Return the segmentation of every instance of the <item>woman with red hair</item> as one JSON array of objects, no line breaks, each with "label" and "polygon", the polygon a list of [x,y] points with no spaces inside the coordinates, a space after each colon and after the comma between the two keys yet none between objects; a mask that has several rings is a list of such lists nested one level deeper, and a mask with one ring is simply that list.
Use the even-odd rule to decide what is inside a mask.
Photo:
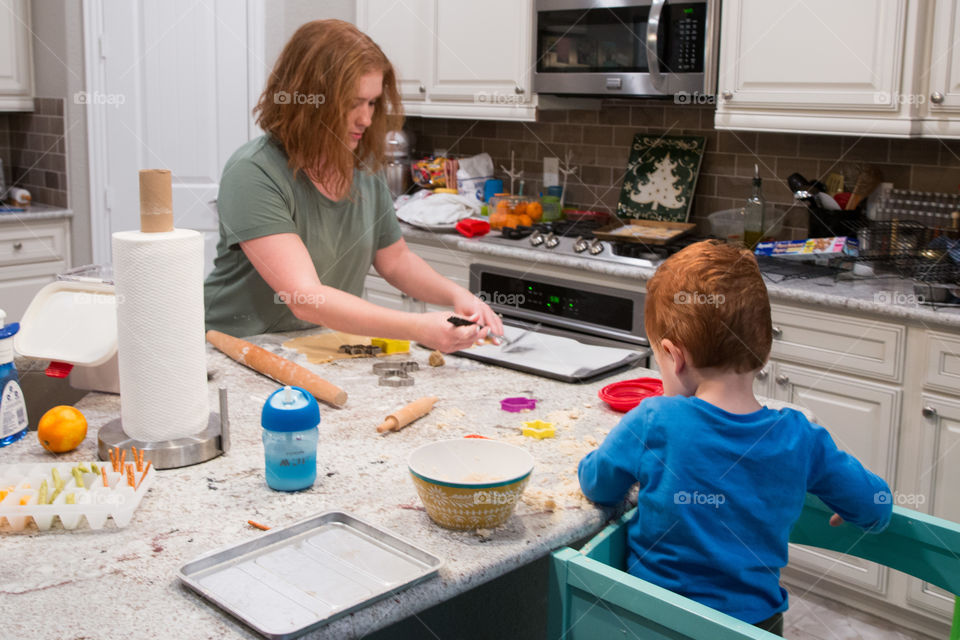
[{"label": "woman with red hair", "polygon": [[[240,147],[225,164],[218,197],[220,235],[214,269],[205,282],[206,327],[237,336],[297,330],[319,325],[360,335],[414,340],[446,352],[467,348],[487,333],[502,334],[502,323],[489,307],[468,291],[440,275],[409,249],[401,235],[389,190],[379,172],[384,164],[385,133],[403,123],[394,69],[379,47],[351,24],[337,20],[319,20],[302,25],[283,49],[254,112],[264,135]],[[393,286],[424,302],[452,307],[457,314],[477,321],[479,325],[456,327],[445,320],[450,312],[410,313],[382,308],[360,298],[370,265]]]}]

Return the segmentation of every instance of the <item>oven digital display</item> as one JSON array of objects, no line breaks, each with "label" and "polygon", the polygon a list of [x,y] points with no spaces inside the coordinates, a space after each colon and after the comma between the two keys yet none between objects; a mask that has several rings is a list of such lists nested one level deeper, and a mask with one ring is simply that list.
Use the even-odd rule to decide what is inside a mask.
[{"label": "oven digital display", "polygon": [[634,315],[633,301],[627,298],[577,289],[572,287],[550,284],[492,273],[484,272],[481,277],[479,297],[491,305],[538,312],[629,332],[633,329]]}]

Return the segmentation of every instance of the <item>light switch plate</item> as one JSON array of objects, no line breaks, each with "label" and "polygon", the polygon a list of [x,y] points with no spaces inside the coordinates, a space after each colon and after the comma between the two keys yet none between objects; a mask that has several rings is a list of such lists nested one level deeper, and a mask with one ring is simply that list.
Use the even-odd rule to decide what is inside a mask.
[{"label": "light switch plate", "polygon": [[543,183],[544,191],[547,187],[559,185],[559,158],[555,157],[543,158]]}]

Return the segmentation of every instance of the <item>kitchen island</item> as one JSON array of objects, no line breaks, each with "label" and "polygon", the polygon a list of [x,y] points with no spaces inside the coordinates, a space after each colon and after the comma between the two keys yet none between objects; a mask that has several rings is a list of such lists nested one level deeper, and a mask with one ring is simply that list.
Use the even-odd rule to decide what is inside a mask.
[{"label": "kitchen island", "polygon": [[[438,576],[336,621],[309,636],[319,638],[360,637],[448,599],[600,530],[614,512],[593,506],[580,495],[575,473],[577,461],[598,443],[621,417],[596,397],[599,388],[616,380],[656,374],[637,368],[592,384],[570,385],[448,355],[444,367],[427,366],[428,350],[415,347],[411,355],[392,355],[390,359],[414,358],[420,365],[414,386],[402,388],[379,387],[368,357],[311,366],[301,355],[280,345],[294,334],[255,337],[254,342],[309,367],[350,393],[346,408],[338,410],[322,405],[317,482],[312,489],[289,494],[272,491],[265,485],[260,413],[264,400],[278,385],[207,346],[211,408],[216,406],[217,387],[228,388],[232,448],[228,454],[197,466],[161,471],[127,527],[119,530],[110,520],[102,530],[92,530],[84,523],[71,532],[58,525],[43,533],[30,524],[21,534],[0,526],[4,552],[0,572],[0,606],[4,612],[5,637],[82,638],[134,637],[227,638],[258,637],[256,633],[180,584],[175,574],[183,564],[209,551],[247,541],[264,534],[246,523],[249,519],[277,528],[328,510],[342,510],[401,536],[445,560]],[[424,512],[406,468],[407,455],[420,444],[477,433],[525,446],[537,459],[532,479],[513,517],[504,526],[488,531],[453,532],[436,527]],[[77,404],[89,421],[88,437],[77,450],[55,457],[41,448],[34,434],[0,451],[0,464],[95,460],[97,429],[119,415],[120,397],[92,392]],[[394,408],[428,394],[441,398],[431,413],[400,432],[379,435],[375,428]],[[496,426],[514,426],[536,418],[556,423],[555,439],[535,440]],[[499,407],[501,397],[527,395],[540,399],[536,411],[523,414],[504,413]]]}]

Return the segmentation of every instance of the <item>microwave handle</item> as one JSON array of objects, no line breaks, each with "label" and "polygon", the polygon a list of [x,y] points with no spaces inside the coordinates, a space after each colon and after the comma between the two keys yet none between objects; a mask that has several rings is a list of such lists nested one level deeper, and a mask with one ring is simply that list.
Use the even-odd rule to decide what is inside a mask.
[{"label": "microwave handle", "polygon": [[662,91],[663,89],[664,78],[660,71],[660,61],[657,53],[659,24],[663,8],[667,0],[653,0],[651,4],[647,25],[646,43],[647,59],[649,72],[649,76],[651,83],[655,89]]}]

